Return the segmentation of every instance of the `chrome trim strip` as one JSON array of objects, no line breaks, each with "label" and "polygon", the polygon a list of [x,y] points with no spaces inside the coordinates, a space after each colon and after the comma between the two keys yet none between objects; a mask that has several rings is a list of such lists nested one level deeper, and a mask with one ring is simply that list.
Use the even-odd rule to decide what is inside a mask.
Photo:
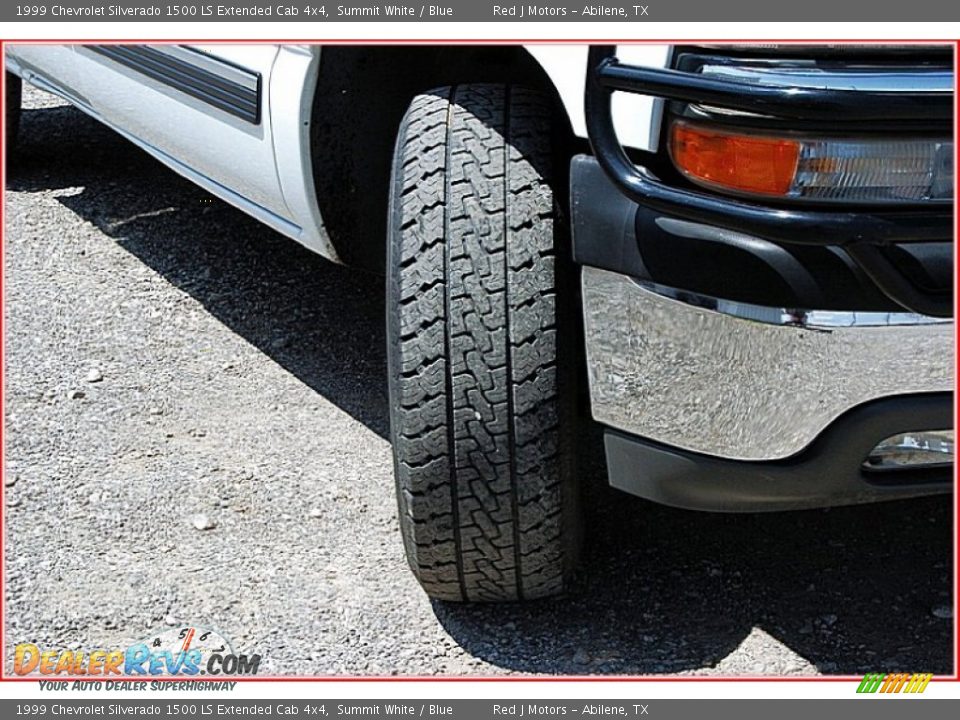
[{"label": "chrome trim strip", "polygon": [[730,65],[706,65],[701,68],[702,74],[716,79],[767,86],[772,86],[832,90],[847,90],[892,93],[929,93],[948,94],[953,92],[953,71],[937,68],[900,68],[892,70],[865,68],[861,70],[844,69],[840,70],[800,67],[753,67]]},{"label": "chrome trim strip", "polygon": [[670,297],[663,288],[648,288],[625,275],[584,266],[582,278],[585,337],[593,417],[606,426],[689,451],[736,460],[754,461],[784,459],[802,451],[832,422],[847,411],[870,400],[899,395],[953,391],[953,323],[903,317],[813,315],[817,326],[798,324],[775,308],[769,316],[747,317],[756,306],[724,303],[713,309]]},{"label": "chrome trim strip", "polygon": [[145,45],[86,45],[79,47],[106,58],[252,124],[260,124],[261,100],[261,74],[249,71],[195,50],[181,46]]}]

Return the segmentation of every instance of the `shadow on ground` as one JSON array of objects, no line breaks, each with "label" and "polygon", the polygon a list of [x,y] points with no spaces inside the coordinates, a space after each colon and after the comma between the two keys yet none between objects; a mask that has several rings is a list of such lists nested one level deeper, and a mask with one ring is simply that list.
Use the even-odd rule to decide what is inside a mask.
[{"label": "shadow on ground", "polygon": [[[952,672],[952,622],[934,615],[932,609],[951,605],[952,501],[942,498],[834,510],[746,516],[700,514],[658,507],[606,488],[598,435],[595,431],[580,465],[588,497],[589,542],[578,583],[567,598],[524,605],[467,607],[437,603],[433,610],[445,628],[468,652],[498,666],[525,672],[594,673],[655,673],[688,671],[716,665],[759,628],[826,673],[849,674],[883,671]],[[68,190],[58,200],[202,304],[216,318],[323,396],[385,438],[388,432],[382,280],[326,262],[201,191],[76,110],[61,107],[23,112],[21,150],[12,162],[7,187],[16,192]],[[787,667],[771,668],[747,646],[730,673],[787,672]]]},{"label": "shadow on ground", "polygon": [[82,187],[82,193],[66,192],[57,200],[96,226],[176,286],[193,296],[215,317],[327,399],[386,439],[388,432],[385,384],[364,382],[368,377],[385,377],[386,360],[382,277],[333,264],[269,229],[182,178],[95,121],[69,107],[23,111],[21,139],[8,180],[8,189],[25,192]]}]

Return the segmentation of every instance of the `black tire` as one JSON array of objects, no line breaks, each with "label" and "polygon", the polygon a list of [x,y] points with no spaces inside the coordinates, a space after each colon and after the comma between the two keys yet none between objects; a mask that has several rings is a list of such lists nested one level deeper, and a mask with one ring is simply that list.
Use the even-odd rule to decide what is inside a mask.
[{"label": "black tire", "polygon": [[400,525],[409,565],[429,596],[454,601],[507,601],[551,596],[564,590],[576,563],[580,534],[576,483],[571,451],[576,398],[575,367],[577,334],[572,312],[577,292],[566,262],[563,227],[554,190],[551,105],[543,95],[524,88],[495,85],[463,85],[416,96],[402,121],[395,150],[388,223],[388,348],[391,424]]},{"label": "black tire", "polygon": [[20,78],[12,73],[5,72],[5,97],[4,101],[5,113],[5,139],[7,152],[13,151],[15,144],[20,122],[22,93],[22,82]]}]

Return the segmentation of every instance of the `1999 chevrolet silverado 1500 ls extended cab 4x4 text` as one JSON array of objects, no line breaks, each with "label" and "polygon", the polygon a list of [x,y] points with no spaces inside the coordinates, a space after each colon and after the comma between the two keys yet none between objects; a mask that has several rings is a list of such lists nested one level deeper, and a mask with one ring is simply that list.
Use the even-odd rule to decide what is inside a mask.
[{"label": "1999 chevrolet silverado 1500 ls extended cab 4x4 text", "polygon": [[946,45],[587,46],[79,45],[14,44],[6,50],[7,129],[16,134],[21,79],[65,98],[211,192],[331,260],[380,271],[387,275],[389,394],[399,520],[409,564],[429,596],[464,601],[526,600],[561,592],[574,571],[582,533],[576,468],[579,377],[588,380],[590,415],[603,426],[609,480],[624,491],[678,507],[734,512],[818,507],[950,492],[952,482],[954,109],[953,48]]}]

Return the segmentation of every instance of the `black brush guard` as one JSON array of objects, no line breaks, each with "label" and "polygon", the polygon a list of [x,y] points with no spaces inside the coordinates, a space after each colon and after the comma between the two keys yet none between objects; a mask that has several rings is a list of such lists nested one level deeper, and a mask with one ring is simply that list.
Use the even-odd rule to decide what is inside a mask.
[{"label": "black brush guard", "polygon": [[863,91],[775,87],[725,81],[676,70],[643,68],[619,63],[613,46],[592,46],[589,52],[585,99],[586,121],[589,138],[598,162],[620,191],[634,202],[675,217],[717,226],[781,244],[829,245],[842,247],[884,294],[906,310],[935,317],[950,317],[953,313],[953,294],[928,292],[913,285],[881,251],[883,247],[902,243],[953,242],[953,203],[928,208],[862,212],[785,209],[674,187],[657,180],[648,170],[631,160],[617,138],[611,111],[612,93],[622,91],[688,103],[702,104],[799,121],[834,121],[841,116],[847,122],[889,121],[939,123],[950,133],[953,119],[953,96],[940,93],[884,93]]}]

